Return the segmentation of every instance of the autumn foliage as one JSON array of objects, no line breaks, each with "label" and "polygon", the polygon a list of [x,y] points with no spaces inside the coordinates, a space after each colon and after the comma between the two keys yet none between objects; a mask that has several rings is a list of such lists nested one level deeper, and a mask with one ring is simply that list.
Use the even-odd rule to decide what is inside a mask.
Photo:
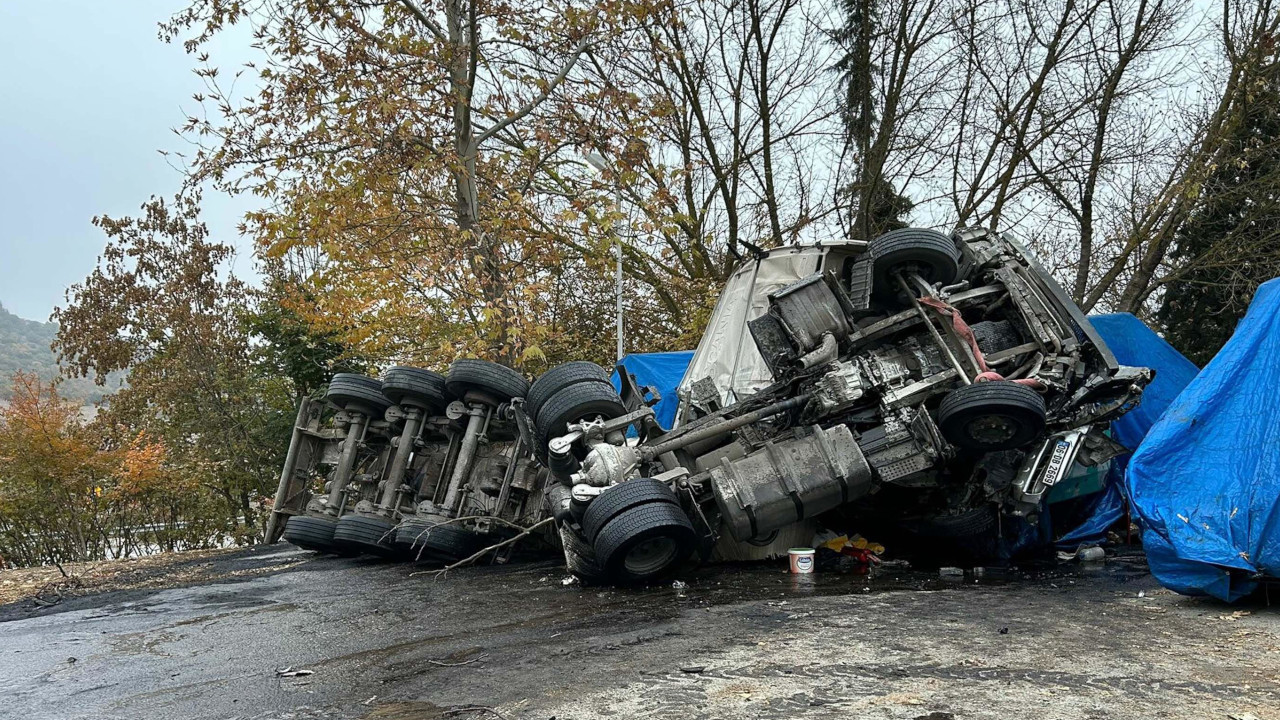
[{"label": "autumn foliage", "polygon": [[33,375],[19,373],[13,379],[13,399],[0,410],[0,531],[0,551],[4,564],[21,566],[134,555],[155,551],[215,546],[231,535],[232,525],[211,522],[207,495],[175,469],[164,443],[141,432],[122,437],[103,423],[86,421],[79,406],[60,398],[54,384],[43,384]]},{"label": "autumn foliage", "polygon": [[[269,271],[288,291],[285,304],[319,329],[337,333],[344,343],[373,359],[442,367],[458,355],[479,355],[535,372],[568,358],[612,360],[613,250],[623,244],[633,348],[655,350],[690,346],[731,259],[695,218],[671,218],[654,187],[619,195],[642,172],[661,179],[662,193],[678,190],[688,158],[633,168],[631,162],[644,155],[650,115],[672,107],[614,84],[624,57],[642,56],[660,40],[645,30],[678,21],[670,4],[648,0],[387,2],[241,3],[195,0],[161,32],[196,55],[208,90],[197,97],[203,109],[180,130],[198,146],[188,159],[193,181],[267,201],[246,222]],[[246,97],[204,53],[204,44],[231,24],[250,25],[263,56],[238,74],[259,89]],[[614,164],[598,173],[583,158],[599,148]],[[638,225],[627,221],[627,211],[648,215]]]}]

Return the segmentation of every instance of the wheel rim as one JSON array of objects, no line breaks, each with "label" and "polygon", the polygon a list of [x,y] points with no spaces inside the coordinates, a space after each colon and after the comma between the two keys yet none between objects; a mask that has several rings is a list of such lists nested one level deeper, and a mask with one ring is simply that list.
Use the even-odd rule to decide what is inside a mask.
[{"label": "wheel rim", "polygon": [[966,428],[967,435],[975,441],[984,445],[991,445],[1007,442],[1017,436],[1021,425],[1013,418],[1003,414],[990,414],[977,417],[969,422]]},{"label": "wheel rim", "polygon": [[668,566],[678,555],[679,549],[675,540],[665,536],[661,536],[645,540],[629,550],[624,561],[624,568],[630,574],[637,576],[642,576],[658,572]]}]

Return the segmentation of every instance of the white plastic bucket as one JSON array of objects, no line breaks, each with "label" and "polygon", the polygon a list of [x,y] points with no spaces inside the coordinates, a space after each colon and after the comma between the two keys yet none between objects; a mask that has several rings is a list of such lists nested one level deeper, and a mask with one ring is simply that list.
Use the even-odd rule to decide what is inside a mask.
[{"label": "white plastic bucket", "polygon": [[814,571],[814,562],[815,550],[811,548],[792,548],[788,551],[790,563],[790,572],[793,574],[812,574]]}]

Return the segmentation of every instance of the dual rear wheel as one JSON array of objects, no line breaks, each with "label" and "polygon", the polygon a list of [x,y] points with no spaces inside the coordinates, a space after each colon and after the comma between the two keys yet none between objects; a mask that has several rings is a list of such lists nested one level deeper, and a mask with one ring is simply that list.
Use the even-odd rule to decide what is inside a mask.
[{"label": "dual rear wheel", "polygon": [[[687,514],[681,506],[675,493],[665,484],[650,478],[636,478],[607,488],[588,505],[581,521],[585,542],[568,529],[561,529],[568,568],[588,580],[613,582],[620,584],[638,584],[662,578],[680,566],[691,554],[696,544],[696,534]],[[572,539],[566,543],[565,534]]]}]

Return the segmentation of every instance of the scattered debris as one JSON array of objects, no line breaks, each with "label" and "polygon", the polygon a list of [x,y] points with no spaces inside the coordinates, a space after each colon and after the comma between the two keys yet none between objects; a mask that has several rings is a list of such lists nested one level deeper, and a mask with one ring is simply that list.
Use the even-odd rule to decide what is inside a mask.
[{"label": "scattered debris", "polygon": [[61,602],[69,591],[77,590],[83,587],[80,577],[73,575],[67,575],[60,565],[58,570],[63,573],[62,579],[46,584],[39,589],[32,600],[35,605],[41,608],[51,607]]},{"label": "scattered debris", "polygon": [[865,576],[874,568],[882,565],[881,555],[885,552],[885,547],[878,543],[870,542],[860,535],[837,535],[829,530],[814,537],[814,545],[817,550],[816,565],[817,569],[826,572],[839,572]]},{"label": "scattered debris", "polygon": [[1091,547],[1081,548],[1076,555],[1076,559],[1080,562],[1096,562],[1106,560],[1106,552],[1102,547],[1096,546]]},{"label": "scattered debris", "polygon": [[483,653],[475,658],[459,662],[451,662],[432,660],[426,661],[430,664],[443,667],[455,667],[468,665],[483,662],[489,658],[487,654]]},{"label": "scattered debris", "polygon": [[445,717],[453,717],[466,714],[490,714],[503,720],[507,717],[492,707],[476,705],[467,705],[448,709],[443,711],[441,715]]},{"label": "scattered debris", "polygon": [[1080,562],[1098,562],[1106,560],[1106,552],[1101,546],[1089,546],[1087,547],[1081,547],[1072,552],[1057,552],[1057,559],[1061,562],[1069,562],[1073,560]]}]

